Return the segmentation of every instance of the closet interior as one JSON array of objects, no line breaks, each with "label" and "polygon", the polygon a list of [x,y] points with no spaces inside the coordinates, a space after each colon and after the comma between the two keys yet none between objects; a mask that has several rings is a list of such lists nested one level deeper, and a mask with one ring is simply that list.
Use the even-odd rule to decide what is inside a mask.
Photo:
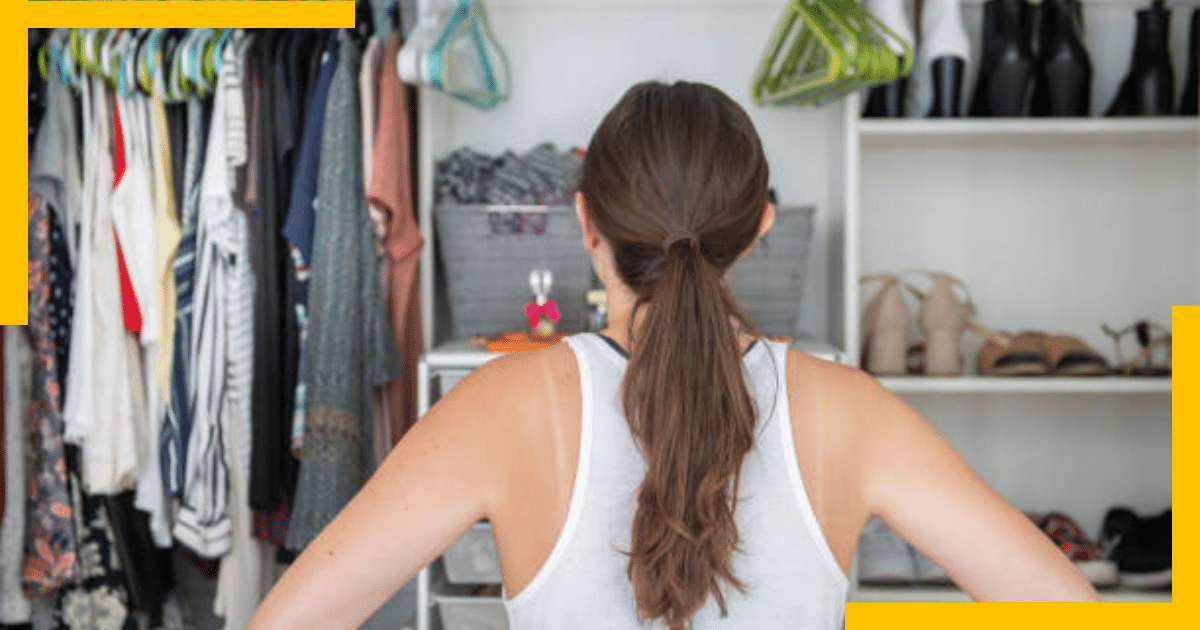
[{"label": "closet interior", "polygon": [[[719,87],[745,107],[763,140],[781,220],[769,244],[732,271],[731,284],[759,323],[806,353],[866,368],[934,424],[987,482],[1039,524],[1112,601],[1170,601],[1170,553],[1116,551],[1117,534],[1170,543],[1171,476],[1170,306],[1200,300],[1200,120],[1186,104],[1196,85],[1196,0],[934,0],[861,3],[895,38],[882,40],[873,84],[770,85],[763,71],[783,15],[810,29],[834,28],[820,16],[837,2],[766,0],[381,0],[363,4],[355,30],[65,29],[30,31],[30,326],[4,330],[5,484],[0,626],[91,628],[71,615],[119,614],[122,626],[240,628],[280,570],[335,513],[408,426],[471,370],[522,342],[501,336],[553,318],[555,335],[598,328],[604,312],[571,209],[571,174],[601,116],[630,85],[647,79],[703,81]],[[393,598],[363,628],[448,630],[508,627],[489,525],[480,522]],[[865,529],[850,582],[850,601],[968,601],[929,561],[874,521]],[[1062,62],[1087,106],[1073,115],[1034,115],[1055,38],[1071,42]],[[948,363],[924,324],[918,293],[966,307]],[[890,329],[897,352],[875,362],[884,337],[869,305],[886,289],[905,322]],[[1011,112],[973,102],[1007,80],[1026,92]],[[65,473],[37,486],[31,513],[18,489],[57,460]],[[347,413],[358,423],[349,441],[322,443]],[[1154,87],[1159,97],[1135,104],[1125,84]],[[31,531],[48,543],[40,561],[25,548]],[[318,211],[325,203],[352,208],[336,223]],[[71,505],[84,522],[55,519],[55,504]],[[1019,376],[1001,369],[1022,357],[1038,364]],[[1025,66],[998,63],[1001,39]],[[351,322],[352,340],[333,334],[329,322]],[[1052,15],[1073,15],[1052,34]],[[32,439],[40,456],[20,457]],[[1173,78],[1163,86],[1163,54]],[[526,303],[542,309],[527,323]],[[39,399],[52,411],[30,414]]]}]

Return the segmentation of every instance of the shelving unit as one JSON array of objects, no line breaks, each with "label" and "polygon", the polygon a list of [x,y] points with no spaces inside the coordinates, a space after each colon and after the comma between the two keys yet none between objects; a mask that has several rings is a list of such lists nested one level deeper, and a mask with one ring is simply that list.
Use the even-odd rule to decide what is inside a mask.
[{"label": "shelving unit", "polygon": [[[871,294],[857,284],[860,274],[918,268],[950,272],[968,283],[981,325],[1011,332],[1034,329],[1075,334],[1112,361],[1113,343],[1101,332],[1101,323],[1121,326],[1144,316],[1170,327],[1170,306],[1200,301],[1200,118],[1099,118],[1128,67],[1135,2],[1084,0],[1087,45],[1094,53],[1093,118],[860,119],[861,98],[851,97],[843,111],[845,208],[842,345],[858,358],[862,307]],[[974,375],[974,357],[984,341],[967,332],[963,339],[964,376],[951,377],[895,376],[878,379],[934,424],[988,483],[1022,510],[1063,510],[1094,536],[1108,507],[1124,504],[1145,515],[1171,504],[1171,379],[1142,377],[993,377]],[[970,601],[955,588],[854,586],[850,601]],[[1170,592],[1102,591],[1107,601],[1170,601]],[[964,8],[964,20],[978,55],[980,5],[969,1]],[[917,304],[911,304],[912,339],[919,339]]]},{"label": "shelving unit", "polygon": [[[963,591],[953,587],[924,587],[863,586],[858,589],[855,595],[850,601],[861,602],[969,602],[974,601]],[[1171,601],[1171,592],[1119,590],[1100,590],[1099,594],[1104,602],[1132,602],[1167,603]]]},{"label": "shelving unit", "polygon": [[1171,378],[1151,377],[1105,376],[1097,377],[1008,377],[986,376],[936,377],[910,376],[879,377],[879,381],[895,392],[902,393],[908,392],[962,394],[991,394],[995,393],[1046,394],[1169,394],[1171,390]]},{"label": "shelving unit", "polygon": [[[438,285],[432,187],[434,162],[462,145],[486,152],[527,148],[549,139],[561,147],[585,145],[601,116],[630,84],[649,78],[701,80],[720,87],[745,106],[761,135],[781,201],[818,207],[802,330],[850,361],[857,359],[863,294],[856,279],[865,272],[921,268],[946,270],[968,281],[983,325],[999,329],[1032,327],[1075,333],[1109,357],[1113,347],[1098,327],[1146,317],[1170,325],[1170,305],[1200,301],[1200,118],[861,120],[858,94],[828,107],[755,107],[748,102],[747,80],[784,4],[783,0],[615,0],[489,0],[492,27],[506,48],[515,79],[510,103],[483,113],[426,88],[419,89],[419,220],[426,244],[420,261],[426,353],[420,372],[422,411],[463,376],[492,356],[450,336],[443,304],[434,299]],[[1093,534],[1105,507],[1122,501],[1142,513],[1161,509],[1171,498],[1170,378],[964,377],[887,377],[880,380],[932,422],[991,485],[1021,508],[1065,510]],[[1146,0],[1085,0],[1086,40],[1095,67],[1093,115],[1101,113],[1129,64],[1134,8]],[[858,587],[852,570],[850,601],[968,601],[956,588]],[[432,606],[439,584],[429,567],[418,578],[417,630],[438,630]],[[977,57],[982,0],[965,0],[963,15]],[[1105,591],[1110,601],[1169,601],[1170,593]],[[969,367],[981,342],[967,334],[963,358]],[[1173,41],[1186,28],[1176,8]],[[1183,47],[1174,46],[1178,73]]]}]

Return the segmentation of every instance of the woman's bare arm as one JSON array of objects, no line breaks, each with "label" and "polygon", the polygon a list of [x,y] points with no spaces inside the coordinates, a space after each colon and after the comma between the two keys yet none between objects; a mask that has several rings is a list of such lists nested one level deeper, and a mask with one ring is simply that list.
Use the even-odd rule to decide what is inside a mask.
[{"label": "woman's bare arm", "polygon": [[941,567],[951,579],[977,601],[1100,601],[1095,590],[1048,538],[1026,516],[983,482],[935,428],[891,391],[862,372],[851,396],[856,410],[867,499],[871,511]]},{"label": "woman's bare arm", "polygon": [[476,520],[489,515],[502,482],[498,462],[505,431],[505,419],[522,404],[513,382],[519,371],[511,369],[514,358],[504,357],[476,370],[437,403],[402,439],[363,488],[301,554],[266,597],[249,623],[250,630],[349,629],[357,628],[397,590],[461,536]]}]

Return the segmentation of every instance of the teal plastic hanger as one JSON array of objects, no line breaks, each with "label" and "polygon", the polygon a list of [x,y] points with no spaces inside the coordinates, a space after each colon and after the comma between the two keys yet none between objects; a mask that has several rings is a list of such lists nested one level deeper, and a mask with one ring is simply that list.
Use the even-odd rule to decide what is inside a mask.
[{"label": "teal plastic hanger", "polygon": [[[481,0],[457,0],[455,8],[437,39],[425,56],[428,82],[456,98],[483,109],[490,109],[507,99],[510,93],[511,77],[506,54],[491,29],[486,8]],[[454,46],[465,41],[470,52],[464,55],[452,54]],[[495,71],[494,60],[499,62],[500,74]]]}]

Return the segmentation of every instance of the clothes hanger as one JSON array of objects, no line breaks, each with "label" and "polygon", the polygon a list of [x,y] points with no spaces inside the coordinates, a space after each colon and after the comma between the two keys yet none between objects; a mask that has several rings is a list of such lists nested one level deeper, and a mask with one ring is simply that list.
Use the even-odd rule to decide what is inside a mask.
[{"label": "clothes hanger", "polygon": [[[456,9],[440,36],[426,56],[426,62],[430,83],[439,87],[452,96],[483,109],[490,109],[508,98],[511,80],[506,56],[491,30],[485,5],[479,0],[457,0]],[[498,76],[493,67],[493,57],[489,45],[495,52],[497,61],[502,74]]]},{"label": "clothes hanger", "polygon": [[425,0],[421,5],[418,22],[397,54],[397,70],[402,80],[410,84],[417,83],[433,86],[458,99],[480,108],[488,109],[509,98],[511,76],[506,54],[491,29],[486,8],[481,0]]},{"label": "clothes hanger", "polygon": [[912,46],[853,0],[792,0],[786,8],[769,40],[752,82],[752,98],[759,103],[805,102],[818,104],[862,88],[891,81],[912,71]]}]

